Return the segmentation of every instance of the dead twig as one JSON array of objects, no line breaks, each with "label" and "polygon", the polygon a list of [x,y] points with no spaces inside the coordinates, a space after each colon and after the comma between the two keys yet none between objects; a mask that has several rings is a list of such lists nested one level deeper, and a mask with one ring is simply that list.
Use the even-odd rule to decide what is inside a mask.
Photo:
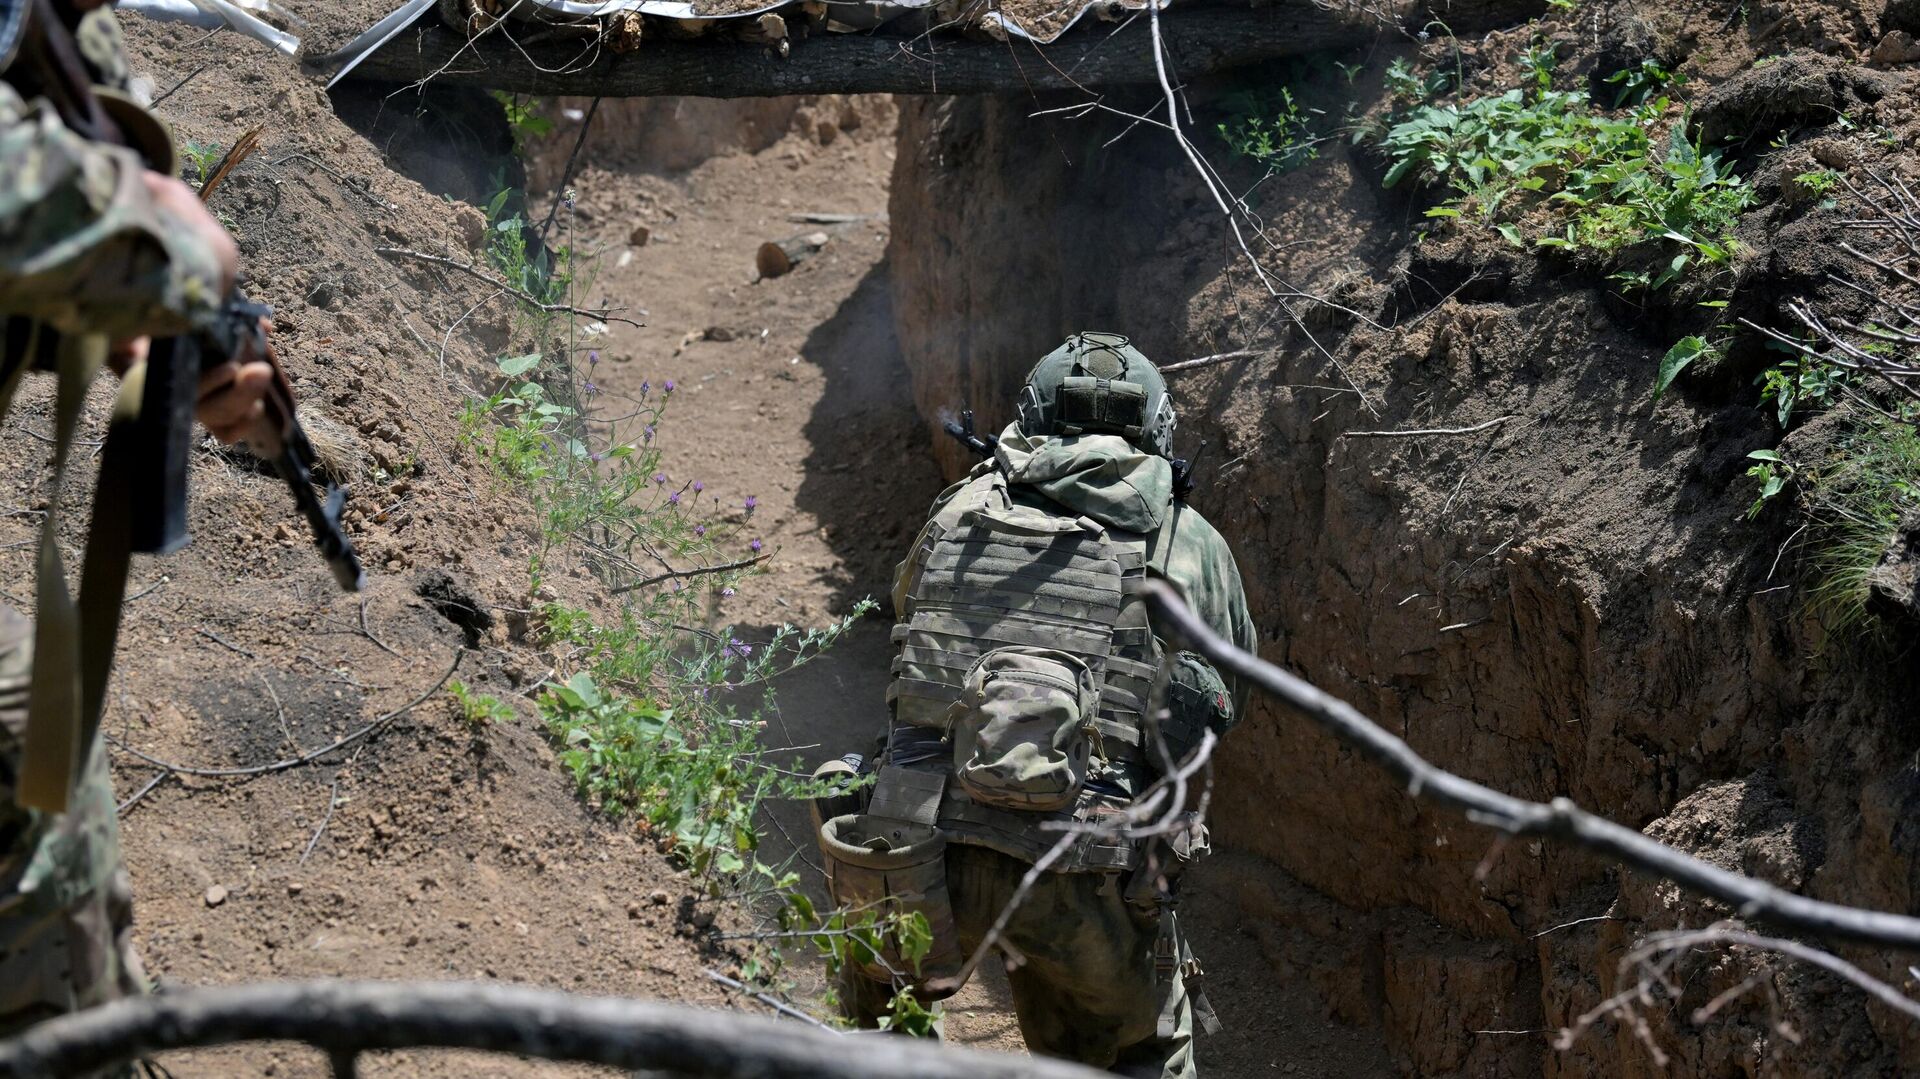
[{"label": "dead twig", "polygon": [[1256,349],[1240,349],[1178,362],[1164,366],[1159,369],[1162,374],[1188,370],[1261,355],[1261,351]]},{"label": "dead twig", "polygon": [[367,615],[368,598],[363,594],[358,605],[358,611],[360,630],[368,639],[383,651],[397,658],[401,658],[400,654],[374,634],[369,625]]},{"label": "dead twig", "polygon": [[1409,429],[1401,430],[1368,430],[1343,432],[1340,437],[1353,438],[1384,437],[1411,437],[1444,436],[1471,434],[1501,425],[1515,417],[1506,415],[1471,426],[1454,428]]},{"label": "dead twig", "polygon": [[245,648],[230,642],[212,631],[202,627],[196,627],[196,632],[200,635],[229,650],[249,659],[258,659],[257,654]]},{"label": "dead twig", "polygon": [[726,563],[665,572],[609,589],[610,595],[619,595],[668,580],[694,577],[737,570],[747,568],[765,560],[771,555],[763,553],[744,559]]},{"label": "dead twig", "polygon": [[611,314],[615,309],[588,310],[565,304],[552,304],[543,302],[530,294],[488,273],[471,263],[464,263],[454,259],[404,248],[374,247],[376,253],[392,257],[403,257],[443,266],[460,271],[486,283],[507,294],[512,295],[530,307],[547,313],[564,313],[609,322],[619,322],[638,328],[644,323]]},{"label": "dead twig", "polygon": [[710,969],[703,969],[703,974],[715,982],[749,996],[779,1013],[841,1036],[843,1032],[796,1008],[766,993],[754,989],[737,980]]}]

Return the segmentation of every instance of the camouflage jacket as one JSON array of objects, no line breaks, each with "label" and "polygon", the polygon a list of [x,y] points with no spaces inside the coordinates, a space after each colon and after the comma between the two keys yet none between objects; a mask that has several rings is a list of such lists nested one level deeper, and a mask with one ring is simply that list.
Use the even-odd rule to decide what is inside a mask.
[{"label": "camouflage jacket", "polygon": [[[1191,606],[1216,632],[1244,650],[1255,651],[1258,642],[1236,563],[1223,537],[1198,512],[1173,498],[1173,472],[1166,459],[1140,451],[1118,435],[1088,435],[1071,438],[1026,437],[1014,423],[1000,435],[995,460],[982,462],[967,479],[948,488],[935,501],[927,527],[951,528],[957,518],[960,493],[1000,469],[1014,489],[1024,487],[1114,529],[1156,536],[1149,548],[1151,567],[1181,591]],[[924,527],[908,558],[897,567],[892,595],[897,618],[909,617],[909,589],[919,573],[919,552],[925,549],[926,531]],[[1236,717],[1242,716],[1251,687],[1228,678]]]},{"label": "camouflage jacket", "polygon": [[[46,99],[26,100],[0,76],[0,316],[25,316],[67,334],[98,334],[113,338],[180,333],[218,301],[219,268],[213,252],[154,203],[141,177],[148,166],[134,150],[93,143],[66,129]],[[124,90],[128,67],[116,24],[105,8],[85,16],[75,38],[101,86]]]}]

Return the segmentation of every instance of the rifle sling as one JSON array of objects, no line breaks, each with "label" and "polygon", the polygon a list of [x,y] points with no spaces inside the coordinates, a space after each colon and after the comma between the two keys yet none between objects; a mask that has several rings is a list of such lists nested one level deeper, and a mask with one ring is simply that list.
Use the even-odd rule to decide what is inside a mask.
[{"label": "rifle sling", "polygon": [[47,502],[37,553],[35,654],[30,683],[27,730],[16,799],[23,807],[63,813],[87,745],[81,739],[93,726],[82,718],[81,613],[70,590],[59,548],[59,519],[67,462],[88,386],[106,357],[107,341],[99,335],[62,335],[59,345],[53,459]]}]

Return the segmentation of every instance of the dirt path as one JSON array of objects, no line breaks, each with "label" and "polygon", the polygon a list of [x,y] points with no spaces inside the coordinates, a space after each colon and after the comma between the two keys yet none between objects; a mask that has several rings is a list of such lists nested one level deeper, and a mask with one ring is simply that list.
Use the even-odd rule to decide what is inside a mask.
[{"label": "dirt path", "polygon": [[[724,499],[757,496],[764,542],[777,553],[765,575],[728,603],[725,615],[745,624],[819,621],[865,595],[884,599],[892,571],[940,485],[894,342],[884,221],[856,227],[788,276],[756,282],[751,258],[759,242],[805,229],[788,218],[796,211],[880,214],[886,207],[893,139],[870,127],[824,147],[800,130],[758,153],[718,156],[673,177],[621,173],[622,151],[602,152],[576,181],[584,235],[610,248],[595,291],[649,311],[645,329],[614,328],[606,337],[599,385],[616,397],[674,378],[678,396],[661,433],[678,480],[699,478]],[[1229,1029],[1202,1044],[1201,1059],[1211,1075],[1378,1075],[1392,1071],[1379,1042],[1329,1016],[1329,1005],[1309,982],[1274,971],[1334,967],[1362,958],[1302,928],[1322,922],[1284,916],[1305,894],[1256,859],[1221,856],[1196,872],[1185,917],[1210,970],[1212,995]],[[889,648],[885,612],[870,617],[828,657],[783,679],[775,739],[801,746],[800,765],[869,746],[882,728]],[[1008,1051],[1023,1051],[1003,972],[993,965],[948,1004],[947,1036],[956,1043]],[[814,858],[801,807],[776,804],[766,856]],[[645,247],[626,243],[636,224],[651,230]]]}]

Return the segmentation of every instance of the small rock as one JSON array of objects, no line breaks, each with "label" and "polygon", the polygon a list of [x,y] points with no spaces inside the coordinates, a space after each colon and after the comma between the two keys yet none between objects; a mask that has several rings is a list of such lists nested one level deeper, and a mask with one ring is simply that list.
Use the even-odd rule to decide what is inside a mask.
[{"label": "small rock", "polygon": [[304,885],[298,882],[290,882],[287,887],[288,896],[297,897],[303,893]]},{"label": "small rock", "polygon": [[705,340],[717,342],[729,342],[736,339],[736,334],[733,329],[722,326],[711,326],[706,329],[703,335]]},{"label": "small rock", "polygon": [[663,906],[667,905],[670,899],[669,893],[663,889],[656,889],[650,894],[649,898],[654,906]]},{"label": "small rock", "polygon": [[210,908],[220,907],[227,900],[229,893],[226,887],[217,884],[212,886],[205,892],[204,899],[206,905]]},{"label": "small rock", "polygon": [[1888,32],[1873,49],[1870,59],[1872,63],[1885,65],[1902,64],[1920,61],[1920,44],[1910,32],[1896,29]]},{"label": "small rock", "polygon": [[715,918],[713,911],[703,909],[695,912],[691,919],[692,924],[698,929],[704,930],[709,928],[714,924]]},{"label": "small rock", "polygon": [[815,131],[816,138],[821,146],[831,145],[837,138],[840,133],[839,127],[830,120],[823,119],[818,122]]},{"label": "small rock", "polygon": [[651,230],[646,224],[635,225],[630,233],[629,238],[629,244],[634,247],[645,247],[651,239]]}]

